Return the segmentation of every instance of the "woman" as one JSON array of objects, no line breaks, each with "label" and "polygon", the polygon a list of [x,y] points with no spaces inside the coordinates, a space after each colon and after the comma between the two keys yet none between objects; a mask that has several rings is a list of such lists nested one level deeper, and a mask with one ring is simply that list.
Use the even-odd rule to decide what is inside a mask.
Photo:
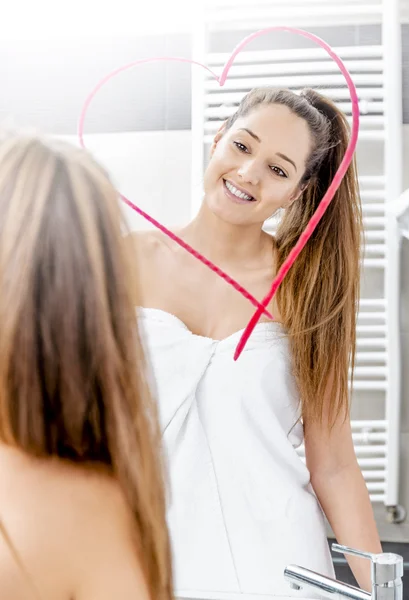
[{"label": "woman", "polygon": [[[348,371],[353,364],[357,302],[359,297],[361,212],[355,165],[351,165],[338,191],[315,232],[283,282],[270,309],[276,321],[260,320],[238,362],[233,361],[234,349],[255,308],[200,263],[161,234],[153,232],[129,238],[132,251],[139,247],[143,302],[140,315],[156,379],[164,438],[169,458],[172,501],[168,516],[174,553],[176,590],[214,590],[225,592],[292,594],[282,575],[287,563],[295,563],[331,576],[333,569],[325,532],[323,511],[328,519],[339,542],[368,551],[381,551],[367,490],[355,456],[349,420]],[[331,101],[309,89],[297,95],[289,91],[265,88],[252,90],[216,135],[204,179],[204,199],[198,216],[177,234],[246,287],[258,299],[264,298],[277,272],[317,208],[345,153],[350,132],[345,118]],[[349,561],[361,587],[370,589],[370,573],[366,562],[355,558]],[[263,231],[263,223],[280,209],[284,212],[274,238]],[[300,461],[295,449],[305,442],[307,467]]]},{"label": "woman", "polygon": [[147,390],[133,303],[132,270],[123,240],[117,195],[105,173],[83,151],[34,137],[10,136],[0,142],[0,567],[0,597],[9,600],[53,600],[172,599],[172,583],[156,415]]}]

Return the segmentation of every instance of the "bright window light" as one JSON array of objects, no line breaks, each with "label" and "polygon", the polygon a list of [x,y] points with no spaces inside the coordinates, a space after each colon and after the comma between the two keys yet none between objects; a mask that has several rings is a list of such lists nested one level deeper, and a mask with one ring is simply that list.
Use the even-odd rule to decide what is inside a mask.
[{"label": "bright window light", "polygon": [[64,3],[54,0],[14,0],[3,7],[0,23],[0,39],[29,40],[65,39],[79,37],[105,37],[123,35],[139,35],[184,32],[190,31],[196,2],[192,0],[112,0],[108,3],[101,0],[72,0]]}]

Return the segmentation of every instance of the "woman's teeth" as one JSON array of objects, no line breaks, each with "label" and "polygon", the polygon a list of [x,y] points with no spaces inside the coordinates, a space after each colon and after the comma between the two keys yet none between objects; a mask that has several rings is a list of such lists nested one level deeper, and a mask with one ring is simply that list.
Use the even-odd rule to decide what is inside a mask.
[{"label": "woman's teeth", "polygon": [[238,198],[250,201],[254,200],[254,198],[245,193],[240,191],[236,188],[229,182],[225,179],[225,184],[228,190],[234,195]]}]

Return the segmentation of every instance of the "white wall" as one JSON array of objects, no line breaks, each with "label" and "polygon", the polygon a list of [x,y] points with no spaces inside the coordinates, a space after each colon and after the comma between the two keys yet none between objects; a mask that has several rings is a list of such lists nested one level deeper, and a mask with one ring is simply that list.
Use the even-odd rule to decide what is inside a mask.
[{"label": "white wall", "polygon": [[[109,172],[119,192],[168,227],[182,224],[189,219],[191,184],[190,166],[191,160],[191,131],[158,131],[156,132],[119,133],[87,135],[83,138],[87,148]],[[131,229],[145,229],[152,226],[130,208],[124,204],[125,214]],[[78,144],[78,139],[72,136],[63,136],[65,140]]]}]

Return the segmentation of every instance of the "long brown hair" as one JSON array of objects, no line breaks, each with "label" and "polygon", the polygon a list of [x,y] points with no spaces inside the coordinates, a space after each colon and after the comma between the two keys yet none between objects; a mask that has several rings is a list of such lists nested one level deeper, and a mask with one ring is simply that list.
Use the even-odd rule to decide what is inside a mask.
[{"label": "long brown hair", "polygon": [[[305,422],[322,422],[325,414],[331,426],[340,415],[347,417],[349,413],[349,371],[353,372],[356,341],[356,322],[360,283],[360,249],[362,230],[362,215],[355,160],[350,166],[339,188],[314,233],[279,287],[276,298],[280,313],[290,339],[294,372],[300,392],[302,415]],[[234,115],[227,122],[225,127],[230,128],[235,120],[246,115],[260,105],[271,104],[285,105],[295,114],[307,122],[312,137],[312,147],[305,171],[299,184],[303,194],[285,210],[275,236],[277,267],[281,266],[305,229],[327,190],[341,162],[348,144],[350,132],[347,119],[331,100],[311,89],[303,90],[299,95],[287,90],[268,88],[256,88],[245,96]],[[325,397],[331,397],[331,407],[324,407]]]},{"label": "long brown hair", "polygon": [[84,152],[73,147],[31,136],[7,136],[0,143],[0,440],[36,457],[59,457],[90,468],[104,465],[120,484],[134,517],[136,546],[152,599],[172,599],[172,581],[170,547],[166,525],[164,472],[160,450],[161,442],[155,405],[150,397],[134,308],[135,293],[134,270],[125,248],[118,196],[104,171]]}]

